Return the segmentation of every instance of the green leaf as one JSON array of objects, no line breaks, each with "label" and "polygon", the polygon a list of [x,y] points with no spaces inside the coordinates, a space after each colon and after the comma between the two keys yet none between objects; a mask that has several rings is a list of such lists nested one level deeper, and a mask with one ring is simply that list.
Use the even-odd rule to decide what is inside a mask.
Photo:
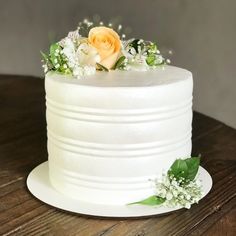
[{"label": "green leaf", "polygon": [[96,63],[96,64],[98,68],[98,70],[104,71],[108,71],[106,72],[110,71],[105,67],[102,65],[98,63]]},{"label": "green leaf", "polygon": [[166,199],[164,198],[159,197],[155,195],[151,196],[143,200],[136,202],[128,204],[129,205],[139,204],[143,205],[147,205],[152,206],[159,205],[165,202]]},{"label": "green leaf", "polygon": [[134,39],[129,45],[135,49],[136,53],[138,53],[138,41],[139,43],[140,39]]},{"label": "green leaf", "polygon": [[59,44],[57,43],[55,43],[51,45],[50,48],[50,54],[51,56],[55,55],[55,53],[57,49],[60,50],[61,48]]},{"label": "green leaf", "polygon": [[173,175],[178,181],[181,177],[182,178],[186,181],[192,181],[195,177],[198,171],[199,166],[200,162],[200,158],[198,157],[192,157],[182,160],[183,159],[178,159],[173,163],[168,172],[169,177],[170,176]]},{"label": "green leaf", "polygon": [[113,67],[112,69],[114,69],[114,70],[118,68],[120,68],[120,65],[121,67],[126,57],[125,56],[121,56],[117,61]]},{"label": "green leaf", "polygon": [[144,41],[140,39],[134,39],[133,41],[129,43],[129,46],[135,49],[135,50],[137,54],[139,50],[137,49],[140,47],[142,51],[146,46],[146,41]]},{"label": "green leaf", "polygon": [[154,43],[152,41],[150,45],[149,43],[148,49],[154,52],[158,51],[157,50],[157,45]]},{"label": "green leaf", "polygon": [[149,66],[154,66],[156,63],[156,56],[153,54],[149,54],[147,57],[146,61]]},{"label": "green leaf", "polygon": [[[54,66],[57,66],[55,65],[59,63],[58,59],[60,58],[56,55],[56,52],[57,48],[60,52],[61,48],[60,45],[57,43],[53,44],[50,46],[50,55],[51,61]],[[56,64],[55,60],[56,58],[58,62]]]},{"label": "green leaf", "polygon": [[172,164],[172,165],[169,170],[168,173],[169,176],[173,175],[178,181],[181,178],[187,179],[186,178],[188,174],[188,167],[185,161],[186,160],[178,159]]},{"label": "green leaf", "polygon": [[199,167],[200,163],[200,157],[190,157],[192,158],[185,159],[185,161],[188,167],[188,174],[187,179],[191,181],[194,180],[198,172]]}]

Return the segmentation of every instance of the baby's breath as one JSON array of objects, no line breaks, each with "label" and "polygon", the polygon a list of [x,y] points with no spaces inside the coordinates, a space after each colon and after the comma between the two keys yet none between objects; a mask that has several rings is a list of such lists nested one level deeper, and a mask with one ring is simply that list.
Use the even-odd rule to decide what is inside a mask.
[{"label": "baby's breath", "polygon": [[183,177],[178,180],[172,175],[170,176],[166,174],[163,174],[161,178],[155,181],[156,185],[156,195],[162,198],[164,198],[167,200],[162,204],[168,207],[184,207],[189,209],[192,204],[197,203],[201,199],[202,193],[202,186],[200,180],[197,179],[189,182],[185,183]]}]

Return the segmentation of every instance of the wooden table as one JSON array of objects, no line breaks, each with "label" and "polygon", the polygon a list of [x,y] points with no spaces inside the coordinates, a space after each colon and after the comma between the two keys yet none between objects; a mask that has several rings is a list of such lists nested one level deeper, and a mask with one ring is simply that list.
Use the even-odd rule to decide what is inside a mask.
[{"label": "wooden table", "polygon": [[214,184],[210,194],[189,210],[180,210],[171,214],[142,219],[106,219],[83,216],[66,212],[47,205],[33,197],[26,188],[26,178],[30,171],[39,164],[47,160],[44,85],[43,79],[23,76],[11,76],[1,75],[0,80],[0,204],[0,235],[18,235],[22,236],[39,235],[53,235],[57,236],[66,235],[101,235],[105,236],[116,235],[134,235],[138,236],[151,235],[236,235],[236,159],[236,130],[206,116],[195,112],[193,122],[193,155],[202,154],[202,166],[208,170],[212,176]]}]

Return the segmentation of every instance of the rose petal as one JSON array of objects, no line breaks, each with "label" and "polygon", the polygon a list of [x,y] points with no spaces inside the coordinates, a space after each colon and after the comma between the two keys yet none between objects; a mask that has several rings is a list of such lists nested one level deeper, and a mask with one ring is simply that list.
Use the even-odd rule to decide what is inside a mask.
[{"label": "rose petal", "polygon": [[100,64],[108,69],[111,69],[113,67],[117,60],[119,55],[120,55],[120,52],[117,52],[100,61]]}]

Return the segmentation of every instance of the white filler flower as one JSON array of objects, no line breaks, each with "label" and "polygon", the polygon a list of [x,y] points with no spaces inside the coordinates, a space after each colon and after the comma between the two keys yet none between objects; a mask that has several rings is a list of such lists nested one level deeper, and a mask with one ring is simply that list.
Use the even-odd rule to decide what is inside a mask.
[{"label": "white filler flower", "polygon": [[76,57],[79,65],[84,65],[93,66],[95,67],[97,62],[98,64],[100,61],[100,57],[97,51],[94,47],[90,45],[86,42],[85,43],[81,43],[78,48],[76,52]]},{"label": "white filler flower", "polygon": [[81,43],[78,42],[79,46],[78,47],[73,43],[73,39],[69,37],[68,37],[64,39],[64,47],[62,51],[62,53],[66,56],[68,65],[71,69],[74,76],[78,78],[80,78],[83,76],[88,75],[95,74],[96,70],[96,63],[100,63],[100,57],[96,49],[90,45],[85,41],[84,42],[84,38],[81,38]]}]

